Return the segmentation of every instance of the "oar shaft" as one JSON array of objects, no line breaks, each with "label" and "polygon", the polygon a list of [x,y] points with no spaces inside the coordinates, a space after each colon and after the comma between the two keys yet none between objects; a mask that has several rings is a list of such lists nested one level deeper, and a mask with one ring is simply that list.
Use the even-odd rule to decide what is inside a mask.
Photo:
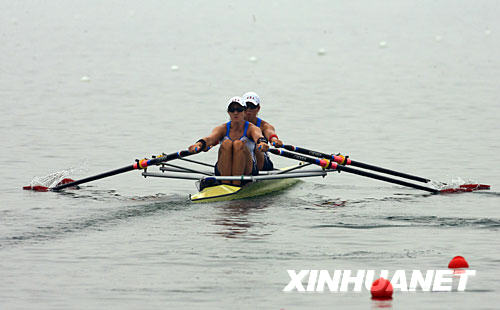
[{"label": "oar shaft", "polygon": [[340,165],[332,161],[328,160],[313,158],[297,154],[282,150],[276,149],[269,149],[269,153],[270,152],[274,154],[293,159],[310,163],[315,164],[327,169],[334,169],[339,171],[343,171],[354,174],[380,180],[387,182],[405,186],[430,192],[435,193],[439,192],[438,190],[431,188],[388,177],[349,167]]},{"label": "oar shaft", "polygon": [[134,170],[134,165],[130,165],[130,166],[123,167],[121,168],[106,172],[96,175],[88,177],[68,183],[53,187],[51,190],[56,191],[62,190],[63,189],[69,187],[77,186],[77,185],[85,183],[104,178],[129,171]]},{"label": "oar shaft", "polygon": [[[404,173],[389,169],[360,162],[349,159],[347,163],[349,165],[371,170],[387,174],[409,179],[414,180],[420,182],[427,183],[431,181],[431,180],[421,177]],[[282,145],[287,150],[292,151],[303,154],[321,158],[324,158],[338,162],[338,156],[333,155],[315,151],[303,148],[290,145]]]},{"label": "oar shaft", "polygon": [[85,178],[68,183],[53,187],[51,190],[58,191],[65,188],[70,187],[100,179],[119,174],[133,170],[138,169],[144,169],[149,166],[155,165],[175,159],[188,156],[193,154],[186,150],[184,150],[179,152],[173,153],[148,160],[146,159],[141,160],[131,165],[120,168]]},{"label": "oar shaft", "polygon": [[367,177],[384,181],[391,183],[398,184],[404,186],[410,187],[421,190],[427,191],[433,193],[438,193],[439,191],[435,189],[428,187],[408,182],[376,174],[361,170],[356,169],[354,168],[343,166],[338,165],[337,170],[343,171]]},{"label": "oar shaft", "polygon": [[427,183],[431,181],[431,180],[421,177],[404,173],[385,168],[368,164],[352,160],[351,161],[351,165],[354,166],[379,172],[404,178],[410,179],[413,180],[420,182]]}]

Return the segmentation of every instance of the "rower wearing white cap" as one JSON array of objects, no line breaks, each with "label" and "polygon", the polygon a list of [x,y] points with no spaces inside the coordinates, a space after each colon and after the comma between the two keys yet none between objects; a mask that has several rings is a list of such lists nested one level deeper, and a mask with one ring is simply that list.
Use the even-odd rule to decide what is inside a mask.
[{"label": "rower wearing white cap", "polygon": [[[208,147],[221,143],[218,156],[218,160],[215,166],[215,174],[225,176],[254,175],[258,174],[257,164],[255,154],[255,149],[259,149],[263,151],[267,151],[269,147],[259,128],[251,123],[245,120],[245,107],[241,97],[232,97],[227,104],[227,111],[230,118],[229,122],[218,126],[213,129],[211,134],[199,140],[188,149],[191,153],[195,153],[207,150]],[[240,185],[240,181],[232,181],[233,185]],[[223,181],[223,183],[232,183],[229,181]]]},{"label": "rower wearing white cap", "polygon": [[[244,103],[246,107],[245,116],[246,120],[260,128],[264,136],[271,144],[280,147],[284,144],[278,137],[273,126],[269,123],[257,117],[260,110],[260,97],[254,92],[246,92],[242,97]],[[266,171],[273,170],[274,166],[266,150],[262,151],[256,150],[257,167],[259,171]]]}]

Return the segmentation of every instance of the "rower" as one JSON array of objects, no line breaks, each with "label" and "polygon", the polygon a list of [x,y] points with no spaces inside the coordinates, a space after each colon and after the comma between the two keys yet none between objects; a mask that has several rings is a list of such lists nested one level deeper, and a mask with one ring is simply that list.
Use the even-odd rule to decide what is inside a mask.
[{"label": "rower", "polygon": [[[258,175],[258,171],[255,153],[255,149],[267,151],[269,147],[260,129],[251,123],[245,120],[245,107],[241,97],[234,97],[229,100],[227,107],[227,112],[230,118],[229,122],[218,126],[213,129],[211,134],[199,140],[188,148],[189,152],[194,153],[207,150],[207,148],[214,145],[221,144],[219,150],[217,163],[215,165],[215,175],[220,176]],[[241,185],[241,181],[232,181],[232,185]],[[231,181],[223,181],[223,183],[231,184]]]},{"label": "rower", "polygon": [[[283,142],[279,140],[274,127],[269,123],[257,117],[260,110],[260,97],[254,92],[246,92],[242,97],[246,107],[245,116],[245,120],[246,120],[260,128],[265,138],[273,145],[279,147],[283,146]],[[266,150],[262,151],[256,150],[255,154],[257,161],[257,166],[259,171],[269,171],[275,169],[269,155]]]}]

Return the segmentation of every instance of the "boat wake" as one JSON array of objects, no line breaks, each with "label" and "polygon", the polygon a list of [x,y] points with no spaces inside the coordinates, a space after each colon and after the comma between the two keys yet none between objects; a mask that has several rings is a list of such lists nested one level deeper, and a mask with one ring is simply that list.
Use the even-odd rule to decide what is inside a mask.
[{"label": "boat wake", "polygon": [[103,201],[114,202],[124,202],[129,203],[133,202],[148,203],[166,202],[173,201],[186,201],[188,197],[187,195],[183,195],[159,193],[155,194],[143,195],[137,195],[131,196],[120,194],[117,190],[111,189],[98,189],[91,186],[86,186],[81,188],[77,191],[62,191],[57,193],[68,198],[90,200],[97,201],[105,202]]},{"label": "boat wake", "polygon": [[19,232],[14,235],[5,235],[0,237],[0,249],[23,244],[35,244],[65,237],[70,234],[86,231],[101,231],[116,225],[122,225],[124,221],[131,220],[138,217],[146,217],[155,215],[162,212],[184,209],[190,206],[189,201],[185,197],[166,195],[153,196],[148,196],[128,198],[127,202],[135,201],[138,203],[125,206],[120,204],[110,210],[108,205],[104,208],[86,215],[73,217],[60,221],[49,221],[38,224],[30,230],[23,232]]},{"label": "boat wake", "polygon": [[428,216],[388,216],[380,219],[385,220],[392,222],[397,222],[405,225],[406,226],[423,226],[446,227],[469,227],[481,229],[496,229],[500,228],[500,220],[493,218],[483,218],[461,217],[450,217]]},{"label": "boat wake", "polygon": [[336,221],[329,223],[314,225],[309,227],[313,229],[338,228],[367,230],[368,229],[393,228],[426,227],[453,228],[466,228],[498,230],[500,227],[500,220],[492,218],[474,218],[452,217],[424,216],[397,216],[375,217],[370,217],[357,215],[355,218],[343,218],[342,221]]}]

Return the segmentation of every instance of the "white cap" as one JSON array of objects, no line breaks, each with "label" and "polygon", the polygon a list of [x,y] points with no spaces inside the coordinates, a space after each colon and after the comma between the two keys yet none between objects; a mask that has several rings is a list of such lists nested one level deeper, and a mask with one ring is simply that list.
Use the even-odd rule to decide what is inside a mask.
[{"label": "white cap", "polygon": [[242,97],[243,101],[245,104],[246,107],[246,102],[250,102],[256,105],[260,105],[260,98],[257,93],[253,92],[246,92]]},{"label": "white cap", "polygon": [[245,107],[245,105],[241,97],[237,96],[232,97],[229,101],[228,100],[227,107],[233,103],[237,103],[243,107]]}]

